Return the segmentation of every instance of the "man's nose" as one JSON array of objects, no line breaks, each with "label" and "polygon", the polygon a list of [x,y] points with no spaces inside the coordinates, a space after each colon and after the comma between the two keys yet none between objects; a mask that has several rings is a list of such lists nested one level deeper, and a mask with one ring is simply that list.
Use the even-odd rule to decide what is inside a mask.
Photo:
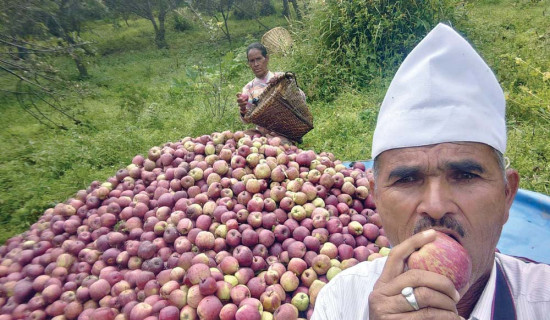
[{"label": "man's nose", "polygon": [[443,179],[436,177],[429,177],[425,182],[420,203],[417,209],[419,214],[425,214],[437,220],[441,219],[445,214],[456,212],[457,208],[452,196],[450,187]]}]

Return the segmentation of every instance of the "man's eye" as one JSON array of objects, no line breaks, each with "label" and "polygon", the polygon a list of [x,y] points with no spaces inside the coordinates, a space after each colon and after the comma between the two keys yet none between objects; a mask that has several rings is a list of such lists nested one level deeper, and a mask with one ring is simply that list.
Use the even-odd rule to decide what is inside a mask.
[{"label": "man's eye", "polygon": [[394,183],[399,184],[404,184],[413,182],[417,179],[413,176],[406,176],[401,178]]},{"label": "man's eye", "polygon": [[473,173],[467,172],[458,172],[460,173],[456,173],[455,176],[457,180],[470,180],[475,178],[479,176]]}]

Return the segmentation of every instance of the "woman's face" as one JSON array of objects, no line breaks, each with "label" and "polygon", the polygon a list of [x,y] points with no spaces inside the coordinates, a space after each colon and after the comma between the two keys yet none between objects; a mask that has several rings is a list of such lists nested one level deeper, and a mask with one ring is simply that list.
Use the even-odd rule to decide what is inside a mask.
[{"label": "woman's face", "polygon": [[259,78],[263,78],[267,73],[268,71],[268,67],[269,57],[264,57],[259,49],[251,49],[248,53],[248,62],[249,66],[255,75],[255,76]]}]

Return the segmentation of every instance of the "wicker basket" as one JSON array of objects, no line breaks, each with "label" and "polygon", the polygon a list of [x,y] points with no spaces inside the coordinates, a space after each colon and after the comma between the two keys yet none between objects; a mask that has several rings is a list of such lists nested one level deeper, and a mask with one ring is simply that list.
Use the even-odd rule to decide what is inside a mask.
[{"label": "wicker basket", "polygon": [[267,48],[269,53],[286,53],[292,44],[292,39],[289,31],[282,27],[277,27],[270,30],[264,34],[261,40],[262,44]]},{"label": "wicker basket", "polygon": [[269,84],[259,97],[256,105],[248,110],[243,117],[245,121],[254,123],[287,138],[298,142],[302,142],[302,137],[313,128],[313,118],[306,104],[305,98],[301,93],[294,74],[287,72],[273,83]]}]

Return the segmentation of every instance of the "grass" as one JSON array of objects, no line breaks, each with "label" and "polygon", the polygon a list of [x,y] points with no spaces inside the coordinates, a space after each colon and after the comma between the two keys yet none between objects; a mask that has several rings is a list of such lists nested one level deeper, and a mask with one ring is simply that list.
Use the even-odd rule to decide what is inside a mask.
[{"label": "grass", "polygon": [[507,154],[513,167],[517,168],[521,177],[521,187],[550,195],[550,144],[548,143],[550,136],[550,67],[550,8],[545,1],[481,1],[474,5],[470,24],[467,28],[467,32],[497,75],[507,98],[508,149]]},{"label": "grass", "polygon": [[[84,81],[76,80],[77,74],[72,61],[62,60],[58,62],[60,70],[70,73],[73,81],[64,93],[63,102],[86,126],[74,126],[67,122],[68,131],[47,129],[21,110],[16,101],[7,96],[0,96],[1,116],[0,161],[0,243],[25,230],[49,207],[64,201],[95,180],[104,181],[122,167],[126,166],[136,154],[144,154],[152,147],[189,136],[197,136],[223,130],[240,130],[247,127],[238,120],[237,108],[231,104],[222,117],[213,117],[206,103],[207,95],[198,84],[198,80],[216,80],[215,67],[221,62],[229,77],[222,89],[232,103],[234,94],[252,76],[245,63],[243,51],[248,42],[259,39],[265,30],[254,21],[229,21],[234,43],[231,48],[223,37],[210,42],[210,35],[195,22],[194,29],[179,33],[169,30],[166,37],[171,48],[159,51],[154,47],[151,23],[144,20],[130,20],[130,27],[114,28],[111,23],[93,22],[82,38],[95,41],[97,55],[88,59],[90,78]],[[542,1],[472,1],[469,6],[469,21],[463,26],[459,26],[495,71],[507,95],[508,103],[509,146],[507,155],[522,176],[521,187],[550,195],[550,146],[547,141],[550,136],[550,80],[543,77],[550,69],[550,11]],[[391,79],[381,79],[362,92],[346,89],[331,102],[309,101],[315,120],[315,128],[305,136],[300,148],[331,152],[343,160],[369,159],[372,135],[379,106]],[[291,55],[286,57],[272,56],[271,70],[288,70],[299,61],[299,57]],[[262,23],[271,27],[287,24],[283,17],[273,16],[262,18]],[[298,73],[299,84],[308,92],[308,83],[301,83]],[[197,67],[205,69],[203,73],[196,73]]]}]

